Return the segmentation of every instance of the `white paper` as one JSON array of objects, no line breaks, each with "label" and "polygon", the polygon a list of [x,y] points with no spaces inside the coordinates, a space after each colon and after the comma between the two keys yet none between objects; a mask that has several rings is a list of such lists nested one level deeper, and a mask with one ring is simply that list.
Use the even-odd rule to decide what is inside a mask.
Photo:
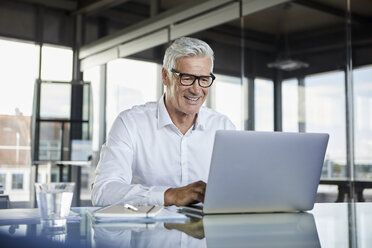
[{"label": "white paper", "polygon": [[125,222],[142,222],[146,223],[157,222],[183,222],[188,220],[190,218],[185,215],[186,214],[178,213],[178,208],[174,207],[165,207],[163,210],[154,217],[150,217],[146,218],[147,217],[133,218],[134,217],[128,218],[106,218],[108,217],[102,218],[94,217],[93,212],[98,209],[95,209],[87,210],[89,214],[93,221],[94,222],[106,223]]}]

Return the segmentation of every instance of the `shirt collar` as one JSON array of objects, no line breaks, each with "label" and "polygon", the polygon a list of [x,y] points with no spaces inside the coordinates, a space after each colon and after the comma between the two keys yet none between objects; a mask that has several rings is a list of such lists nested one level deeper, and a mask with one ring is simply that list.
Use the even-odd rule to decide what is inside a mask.
[{"label": "shirt collar", "polygon": [[[166,108],[164,100],[165,100],[165,95],[164,93],[160,99],[159,98],[158,105],[157,115],[158,117],[158,127],[159,129],[165,126],[170,125],[174,125],[172,121]],[[205,125],[205,112],[203,108],[204,107],[201,107],[198,114],[194,124],[191,130],[195,130],[199,128],[204,131]]]},{"label": "shirt collar", "polygon": [[203,105],[199,110],[198,114],[193,127],[193,130],[199,129],[204,130],[205,128],[205,111]]},{"label": "shirt collar", "polygon": [[159,129],[165,126],[173,124],[173,123],[171,119],[167,110],[166,109],[164,99],[165,99],[165,95],[164,93],[158,102],[158,109],[157,113],[158,117],[158,127]]}]

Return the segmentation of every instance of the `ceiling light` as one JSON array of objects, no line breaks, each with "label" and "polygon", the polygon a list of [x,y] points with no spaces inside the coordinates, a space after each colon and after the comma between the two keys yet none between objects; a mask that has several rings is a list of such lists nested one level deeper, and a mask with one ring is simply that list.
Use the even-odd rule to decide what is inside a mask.
[{"label": "ceiling light", "polygon": [[309,64],[301,61],[289,59],[284,59],[286,60],[279,60],[268,64],[266,65],[270,68],[274,68],[286,71],[291,71],[303,68],[305,68],[309,67]]}]

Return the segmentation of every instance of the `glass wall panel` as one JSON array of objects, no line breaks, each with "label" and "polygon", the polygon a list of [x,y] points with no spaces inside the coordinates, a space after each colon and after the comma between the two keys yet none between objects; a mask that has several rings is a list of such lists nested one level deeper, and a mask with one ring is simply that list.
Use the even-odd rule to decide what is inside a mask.
[{"label": "glass wall panel", "polygon": [[328,177],[346,177],[346,139],[345,132],[346,128],[345,123],[345,96],[344,81],[345,77],[344,72],[331,72],[305,77],[306,119],[306,132],[324,132],[329,133],[330,137],[327,150],[326,160],[323,169],[323,176]]},{"label": "glass wall panel", "polygon": [[216,103],[215,110],[229,117],[239,131],[244,128],[243,123],[243,111],[242,96],[242,92],[241,79],[237,77],[226,76],[218,74],[216,74],[215,86],[215,91]]},{"label": "glass wall panel", "polygon": [[274,131],[274,109],[273,94],[274,96],[273,87],[273,82],[269,80],[264,79],[256,78],[254,83],[255,85],[255,130],[260,131]]},{"label": "glass wall panel", "polygon": [[107,63],[107,93],[106,118],[107,134],[109,131],[113,122],[120,112],[130,108],[135,105],[143,104],[149,101],[157,101],[158,67],[156,63],[147,62],[129,59],[118,59]]},{"label": "glass wall panel", "polygon": [[355,133],[355,170],[356,178],[362,179],[372,179],[372,66],[366,66],[366,67],[355,69],[353,73],[354,79],[354,91]]},{"label": "glass wall panel", "polygon": [[[247,15],[244,19],[245,71],[245,75],[250,78],[255,78],[254,91],[254,129],[270,131],[274,129],[274,116],[282,117],[276,120],[276,129],[291,132],[330,132],[330,139],[323,171],[323,178],[342,178],[347,185],[346,144],[345,105],[345,74],[341,71],[346,67],[345,38],[345,14],[336,15],[331,10],[337,9],[342,14],[346,9],[346,1],[328,1],[320,3],[308,4],[303,1],[290,1]],[[331,186],[318,191],[322,194],[326,191],[327,197],[321,199],[324,201],[335,201],[337,194],[337,186]],[[280,96],[281,91],[281,99],[273,96]],[[281,106],[275,105],[281,102]]]},{"label": "glass wall panel", "polygon": [[288,80],[284,80],[282,83],[282,109],[283,131],[288,132],[298,132],[299,123],[298,92],[299,89],[298,84],[298,80],[296,79],[290,79]]},{"label": "glass wall panel", "polygon": [[243,51],[240,19],[236,19],[222,24],[193,34],[187,35],[196,38],[200,39],[208,43],[214,52],[214,65],[213,72],[216,76],[216,80],[209,90],[208,97],[205,106],[213,109],[229,117],[239,131],[240,130],[244,129],[244,113],[247,109],[248,106],[244,105],[243,96],[244,98],[242,82],[242,67]]},{"label": "glass wall panel", "polygon": [[[372,35],[371,28],[372,6],[372,1],[366,0],[351,0],[351,37],[352,65],[354,69],[352,73],[353,78],[354,102],[354,132],[355,136],[354,140],[355,168],[354,173],[355,179],[370,182],[372,179]],[[365,201],[372,201],[372,189],[365,189],[363,192]],[[354,17],[356,16],[363,17],[360,19]],[[363,246],[367,243],[360,242]]]},{"label": "glass wall panel", "polygon": [[[346,1],[330,1],[307,4],[303,1],[290,1],[250,14],[239,19],[187,35],[204,40],[209,43],[215,52],[215,62],[214,73],[219,75],[211,90],[206,105],[227,115],[234,122],[238,129],[243,129],[243,120],[248,116],[246,128],[263,131],[274,131],[274,116],[283,115],[276,122],[275,128],[293,132],[328,132],[330,137],[322,178],[342,178],[346,184],[350,178],[346,157],[345,75],[343,71],[346,67],[346,28],[345,21]],[[130,66],[125,63],[126,59],[119,59],[108,64],[108,74],[106,116],[107,132],[119,112],[136,104],[141,104],[149,100],[156,100],[156,83],[149,87],[141,88],[150,81],[142,77],[155,72],[139,64],[134,68],[127,71]],[[370,108],[370,66],[354,70],[355,144],[356,174],[357,178],[370,178],[372,159],[369,155],[371,126]],[[369,28],[365,18],[371,14],[364,6],[369,6],[365,0],[352,1],[353,21],[358,25],[353,25],[353,65],[362,66],[371,65],[372,53]],[[138,53],[129,57],[161,64],[166,45]],[[248,83],[248,90],[241,86],[241,77],[254,78],[254,83]],[[274,106],[274,97],[279,95],[281,90],[281,106]],[[155,95],[146,98],[145,88]],[[149,76],[151,80],[159,76]],[[282,87],[274,87],[281,83]]]}]

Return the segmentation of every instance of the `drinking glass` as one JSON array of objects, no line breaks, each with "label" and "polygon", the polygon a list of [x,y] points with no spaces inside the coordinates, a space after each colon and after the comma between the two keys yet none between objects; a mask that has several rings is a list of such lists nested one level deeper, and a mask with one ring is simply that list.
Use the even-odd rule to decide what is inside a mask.
[{"label": "drinking glass", "polygon": [[69,215],[73,194],[75,183],[67,182],[62,183],[35,183],[35,187],[38,207],[40,212],[41,219],[41,223],[43,227],[65,227],[66,223],[67,216]]}]

